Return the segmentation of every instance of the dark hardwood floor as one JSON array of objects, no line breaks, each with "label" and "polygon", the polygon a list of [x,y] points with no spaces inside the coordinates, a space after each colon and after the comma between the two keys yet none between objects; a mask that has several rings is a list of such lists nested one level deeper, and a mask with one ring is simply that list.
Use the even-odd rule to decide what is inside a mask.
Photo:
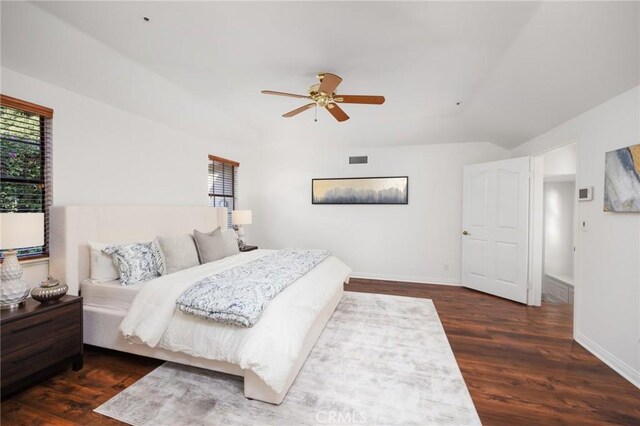
[{"label": "dark hardwood floor", "polygon": [[572,305],[544,303],[542,307],[530,307],[460,287],[366,281],[353,279],[345,290],[371,292],[429,298],[433,300],[453,351],[483,424],[490,425],[558,424],[587,425],[608,423],[640,426],[640,390],[624,379],[572,339],[573,321]]},{"label": "dark hardwood floor", "polygon": [[[570,305],[546,304],[540,308],[528,307],[459,287],[399,283],[352,279],[346,290],[429,298],[434,302],[463,375],[483,424],[490,425],[560,424],[583,425],[608,424],[640,425],[640,391],[572,340],[572,311]],[[120,423],[91,411],[162,363],[156,360],[86,346],[84,369],[78,372],[66,371],[3,401],[1,405],[2,425],[43,424],[107,425]]]}]

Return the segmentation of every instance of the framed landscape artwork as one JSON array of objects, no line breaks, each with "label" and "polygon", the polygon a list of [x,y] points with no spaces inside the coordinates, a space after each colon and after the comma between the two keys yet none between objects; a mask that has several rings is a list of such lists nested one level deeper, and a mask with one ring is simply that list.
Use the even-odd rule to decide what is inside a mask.
[{"label": "framed landscape artwork", "polygon": [[408,204],[408,176],[400,176],[398,177],[377,177],[312,179],[312,204]]},{"label": "framed landscape artwork", "polygon": [[640,212],[640,144],[638,144],[606,153],[605,162],[604,205],[604,211],[611,212]]}]

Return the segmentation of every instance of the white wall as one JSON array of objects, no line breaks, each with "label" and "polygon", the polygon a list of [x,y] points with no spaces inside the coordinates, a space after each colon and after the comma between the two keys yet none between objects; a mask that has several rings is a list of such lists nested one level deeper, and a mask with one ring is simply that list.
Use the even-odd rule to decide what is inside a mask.
[{"label": "white wall", "polygon": [[47,279],[49,272],[49,262],[47,258],[42,258],[40,259],[36,259],[24,261],[20,262],[23,268],[23,274],[21,278],[24,281],[32,288],[37,286],[43,281]]},{"label": "white wall", "polygon": [[544,182],[544,224],[545,234],[544,238],[545,244],[545,273],[563,277],[573,277],[573,252],[574,216],[575,182]]},{"label": "white wall", "polygon": [[606,152],[638,143],[640,139],[640,87],[636,87],[536,138],[512,150],[511,156],[536,155],[573,140],[577,140],[577,168],[576,183],[578,187],[594,186],[594,201],[578,203],[578,219],[586,221],[587,230],[577,233],[576,293],[574,334],[577,341],[602,359],[640,388],[640,213],[608,213],[603,211],[604,157]]},{"label": "white wall", "polygon": [[[237,158],[238,152],[222,140],[215,141],[203,139],[72,92],[15,72],[2,67],[1,82],[2,94],[54,108],[53,129],[53,205],[187,205],[192,206],[207,205],[207,154],[213,154],[228,158]],[[46,270],[41,263],[25,265],[25,278],[30,284],[46,279]]]},{"label": "white wall", "polygon": [[577,167],[577,142],[572,142],[561,147],[547,152],[542,155],[544,162],[544,176],[558,176],[575,175]]},{"label": "white wall", "polygon": [[[240,202],[242,207],[254,209],[254,224],[248,227],[248,241],[266,247],[300,246],[328,247],[350,265],[358,276],[450,284],[460,284],[460,242],[462,165],[507,158],[508,152],[489,143],[476,143],[377,148],[344,151],[336,148],[337,143],[290,144],[264,134],[263,150],[248,152],[239,147],[219,141],[206,140],[2,67],[1,89],[4,94],[53,108],[53,199],[55,205],[93,204],[126,205],[207,205],[207,153],[240,160]],[[409,206],[312,206],[310,190],[312,177],[382,176],[387,175],[409,175]],[[25,275],[35,282],[46,279],[46,269],[39,264],[25,267]],[[348,166],[348,155],[369,155],[370,164]]]},{"label": "white wall", "polygon": [[1,88],[3,94],[46,106],[54,109],[53,128],[53,205],[95,204],[126,205],[207,205],[207,155],[212,154],[232,158],[238,154],[222,141],[206,140],[102,103],[92,99],[9,70],[2,67]]},{"label": "white wall", "polygon": [[[354,276],[449,284],[460,284],[461,274],[462,166],[468,164],[506,158],[507,151],[487,143],[450,144],[362,149],[357,150],[323,149],[321,143],[309,143],[305,140],[292,145],[268,144],[269,148],[245,159],[241,167],[242,187],[240,194],[242,206],[253,210],[253,224],[248,227],[248,243],[267,247],[326,247],[353,268]],[[324,178],[392,176],[409,176],[409,205],[311,205],[311,178]],[[349,155],[368,155],[369,163],[365,165],[348,165]]]}]

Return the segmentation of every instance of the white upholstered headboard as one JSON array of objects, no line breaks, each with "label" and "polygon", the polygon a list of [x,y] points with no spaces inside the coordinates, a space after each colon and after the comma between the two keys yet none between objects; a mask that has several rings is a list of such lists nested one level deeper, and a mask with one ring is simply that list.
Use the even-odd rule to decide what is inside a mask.
[{"label": "white upholstered headboard", "polygon": [[77,295],[79,291],[79,283],[90,276],[90,253],[88,241],[108,243],[121,243],[150,240],[159,235],[168,236],[190,233],[195,229],[209,231],[222,224],[226,227],[227,213],[226,208],[199,207],[138,206],[53,206],[50,215],[50,274],[69,286],[69,294]]}]

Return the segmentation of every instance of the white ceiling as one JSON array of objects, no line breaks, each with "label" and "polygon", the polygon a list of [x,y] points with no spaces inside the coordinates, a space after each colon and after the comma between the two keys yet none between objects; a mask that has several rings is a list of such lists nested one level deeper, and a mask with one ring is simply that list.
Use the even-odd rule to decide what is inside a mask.
[{"label": "white ceiling", "polygon": [[[640,11],[638,2],[544,2],[303,2],[213,3],[209,2],[41,2],[37,6],[96,40],[106,48],[74,52],[80,57],[120,54],[203,102],[199,106],[239,131],[249,126],[258,134],[270,134],[282,138],[300,137],[313,131],[351,146],[487,141],[510,149],[640,83]],[[2,4],[2,65],[131,110],[151,110],[141,99],[128,103],[123,90],[93,88],[108,79],[109,66],[95,60],[49,61],[47,67],[26,58],[40,42],[61,53],[71,44],[44,31],[26,31],[19,39],[15,34],[20,25],[34,29],[33,12],[24,12],[24,5]],[[388,101],[382,106],[344,105],[352,120],[338,124],[324,111],[318,111],[320,123],[313,123],[313,110],[292,119],[279,118],[281,114],[304,104],[301,100],[260,95],[262,89],[304,93],[319,71],[334,72],[345,79],[338,91],[344,94],[382,94]],[[221,121],[208,128],[204,123],[198,131],[214,134]],[[86,79],[86,73],[105,77]],[[148,16],[152,21],[146,24],[141,17]]]}]

